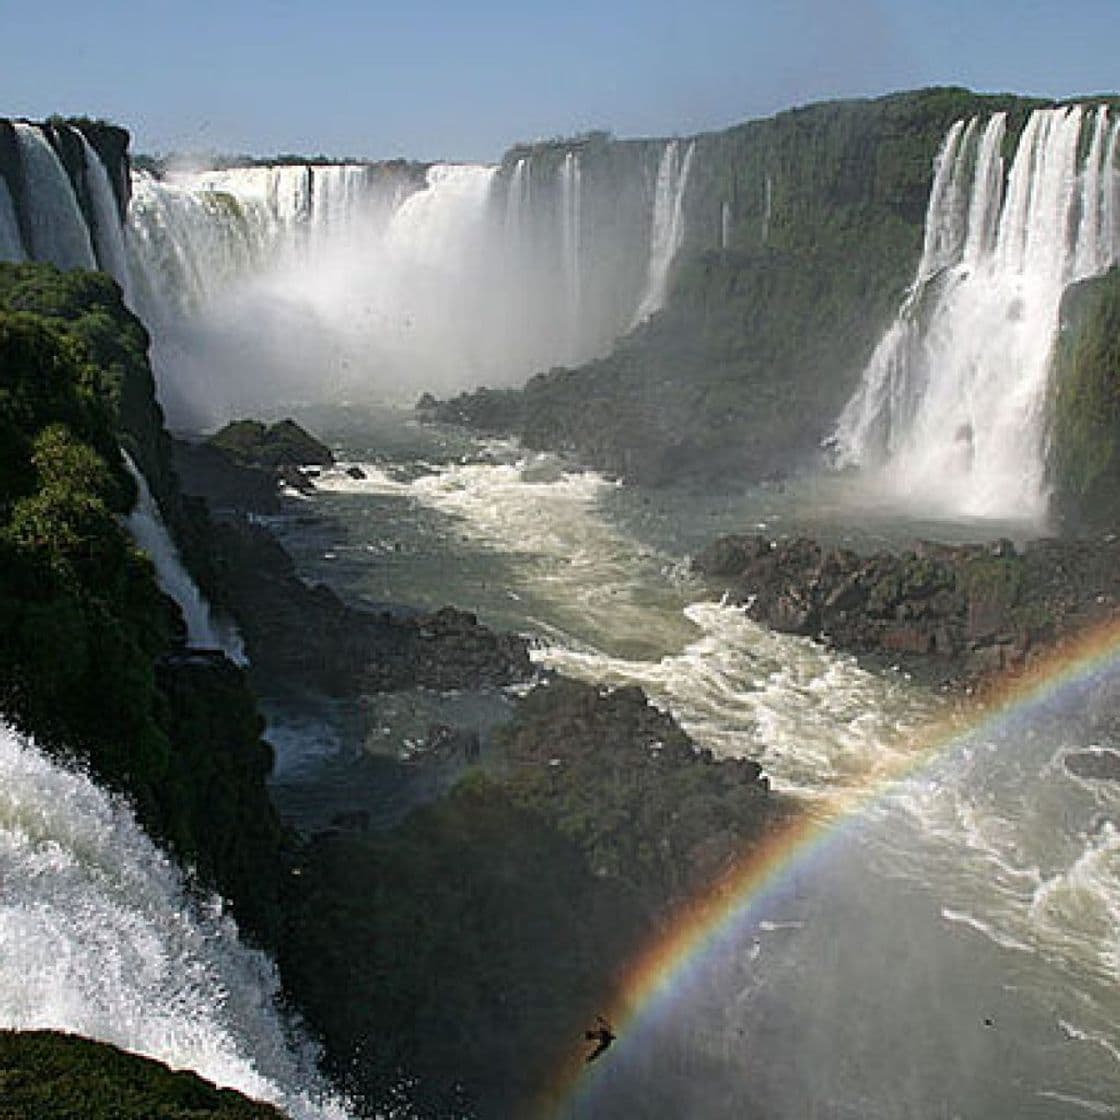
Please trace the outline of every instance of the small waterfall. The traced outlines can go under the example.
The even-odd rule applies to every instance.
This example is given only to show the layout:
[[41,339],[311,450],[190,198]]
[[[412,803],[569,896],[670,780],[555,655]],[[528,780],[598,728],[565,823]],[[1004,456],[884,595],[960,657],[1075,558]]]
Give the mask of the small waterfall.
[[137,544],[151,559],[155,567],[159,587],[179,606],[187,627],[189,647],[201,649],[220,649],[236,664],[243,666],[248,664],[241,638],[233,624],[216,622],[209,605],[183,565],[178,552],[163,522],[145,479],[126,453],[126,464],[138,486],[138,501],[126,520],[129,530]]
[[0,260],[9,261],[21,261],[26,259],[14,204],[6,182],[0,175]]
[[944,513],[1041,519],[1046,513],[1044,450],[1048,377],[1062,294],[1069,284],[1104,271],[1120,258],[1120,232],[1116,220],[1120,175],[1116,160],[1120,116],[1101,105],[1095,111],[1076,106],[1035,111],[1025,125],[1005,186],[1000,152],[1006,129],[1005,115],[996,113],[982,128],[978,119],[952,125],[935,165],[923,251],[915,281],[896,319],[878,345],[856,393],[844,409],[832,441],[838,466],[858,465],[878,471],[883,488],[906,504]]
[[273,1103],[298,1120],[343,1120],[344,1108],[324,1098],[309,1046],[293,1044],[294,1034],[278,1013],[279,982],[273,965],[263,954],[246,949],[216,899],[206,908],[191,904],[176,866],[148,840],[127,807],[102,791],[87,776],[64,769],[0,722],[0,1026],[11,1029],[51,1028],[81,1034],[164,1062]]
[[725,251],[730,247],[731,239],[732,220],[733,220],[731,203],[725,200],[721,203],[720,226],[720,247],[721,251]]
[[131,281],[124,235],[115,196],[107,170],[98,154],[80,130],[73,130],[79,138],[83,152],[86,187],[93,206],[94,228],[94,241],[97,259],[102,270],[110,274],[121,286],[126,302],[131,302]]
[[65,168],[39,127],[18,121],[14,125],[22,165],[24,194],[34,202],[28,208],[32,244],[30,248],[33,259],[52,262],[62,268],[98,268],[86,221]]
[[528,170],[528,160],[524,157],[517,159],[507,187],[506,204],[504,219],[506,246],[515,268],[518,266],[525,240],[525,223],[531,207],[530,188],[530,174]]
[[645,291],[634,317],[635,327],[661,309],[666,297],[670,270],[683,238],[683,200],[694,152],[694,145],[690,143],[682,161],[679,157],[679,142],[674,139],[666,144],[661,157],[656,184],[651,227],[649,261]]
[[582,291],[581,256],[582,214],[582,172],[579,154],[568,150],[559,169],[560,185],[562,264],[565,285],[569,332],[570,349],[575,349],[581,315]]

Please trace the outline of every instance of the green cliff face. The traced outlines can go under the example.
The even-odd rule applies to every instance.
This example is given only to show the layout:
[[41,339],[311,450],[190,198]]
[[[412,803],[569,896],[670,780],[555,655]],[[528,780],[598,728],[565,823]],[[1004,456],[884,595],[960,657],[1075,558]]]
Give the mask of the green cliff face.
[[1120,517],[1120,268],[1114,268],[1104,276],[1077,285],[1068,291],[1062,305],[1062,328],[1054,360],[1053,418],[1049,455],[1054,508],[1071,525],[1115,524]]
[[176,491],[146,355],[147,335],[121,302],[116,286],[105,277],[39,265],[0,265],[0,711],[48,749],[76,755],[99,780],[129,795],[145,827],[229,898],[247,932],[271,944],[278,928],[277,893],[280,828],[263,786],[272,758],[260,735],[264,727],[240,672],[219,658],[195,655],[182,649],[179,613],[158,589],[150,561],[136,549],[121,520],[135,502],[136,490],[118,450],[124,444],[173,507]]
[[[919,258],[934,158],[953,120],[1008,109],[1008,148],[1012,147],[1034,102],[1010,97],[979,96],[960,89],[931,89],[873,100],[814,105],[697,138],[684,205],[684,236],[665,309],[619,344],[610,356],[574,370],[554,370],[532,379],[523,391],[464,396],[436,410],[443,417],[520,435],[530,446],[566,449],[620,474],[658,483],[691,472],[715,478],[749,478],[787,469],[814,454],[848,397],[913,275]],[[651,160],[649,151],[601,141],[588,144],[582,159],[585,184],[608,157]]]

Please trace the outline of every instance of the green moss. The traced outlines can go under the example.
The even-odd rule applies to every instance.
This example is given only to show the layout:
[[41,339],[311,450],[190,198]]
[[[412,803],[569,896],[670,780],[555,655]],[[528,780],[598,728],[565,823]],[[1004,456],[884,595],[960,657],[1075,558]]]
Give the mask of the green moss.
[[44,1031],[0,1031],[0,1120],[283,1120],[283,1115],[274,1107],[252,1101],[231,1089],[219,1089],[190,1072],[175,1072],[160,1062],[128,1053],[115,1047],[74,1036]]
[[245,419],[229,423],[207,441],[209,446],[221,451],[238,464],[258,467],[299,466],[308,464],[329,465],[333,462],[333,456],[328,448],[290,418],[268,426],[257,420]]
[[1053,419],[1049,459],[1056,509],[1072,522],[1116,522],[1120,517],[1120,268],[1114,268],[1105,276],[1079,284],[1065,294],[1062,311],[1062,330],[1056,351],[1053,402]]

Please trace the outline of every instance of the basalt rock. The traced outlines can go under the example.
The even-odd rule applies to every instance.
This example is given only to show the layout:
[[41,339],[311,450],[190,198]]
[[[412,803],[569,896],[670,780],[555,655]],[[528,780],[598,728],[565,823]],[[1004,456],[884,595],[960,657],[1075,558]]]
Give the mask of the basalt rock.
[[694,558],[694,567],[745,607],[751,617],[777,630],[823,639],[839,649],[892,661],[934,680],[968,682],[993,673],[1018,670],[1058,638],[1113,616],[1120,601],[1120,543],[1111,535],[1095,540],[1042,540],[1029,543],[1020,551],[1007,539],[984,544],[952,546],[921,542],[909,550],[861,555],[847,549],[827,549],[806,538],[771,540],[755,534],[720,538]]

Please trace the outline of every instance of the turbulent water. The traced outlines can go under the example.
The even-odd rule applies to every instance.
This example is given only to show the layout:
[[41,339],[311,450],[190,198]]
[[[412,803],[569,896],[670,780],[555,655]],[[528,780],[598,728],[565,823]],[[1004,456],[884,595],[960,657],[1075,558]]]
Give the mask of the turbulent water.
[[840,417],[834,440],[840,465],[859,464],[877,470],[879,486],[907,505],[985,515],[1030,514],[1041,521],[1046,509],[1045,446],[1049,370],[1062,294],[1071,283],[1103,272],[1120,258],[1120,114],[1115,109],[1074,107],[1034,111],[1024,128],[1006,181],[1001,153],[1006,129],[1005,114],[954,124],[938,158],[928,209],[924,250],[915,280],[897,319],[878,346],[859,389]]
[[[947,703],[895,672],[874,673],[809,641],[770,633],[707,593],[688,570],[687,554],[723,530],[796,531],[859,546],[908,539],[1020,535],[1044,506],[1042,401],[1062,290],[1120,256],[1117,150],[1120,121],[1113,109],[1066,108],[1033,113],[1006,172],[1003,115],[954,124],[937,162],[921,261],[912,290],[837,427],[837,456],[865,473],[725,496],[623,487],[557,460],[353,410],[311,419],[361,471],[325,470],[312,498],[292,496],[275,526],[308,578],[326,580],[355,602],[467,606],[491,624],[530,635],[537,664],[608,684],[639,683],[714,755],[757,757],[775,787],[814,802],[865,787],[911,752],[920,731]],[[907,782],[894,786],[781,881],[613,1050],[578,1114],[932,1119],[1113,1116],[1120,1098],[1120,785],[1074,775],[1068,757],[1120,746],[1115,675],[1103,674],[1054,703],[951,744]],[[86,163],[92,227],[41,130],[16,126],[43,213],[24,230],[0,192],[0,253],[125,269],[134,301],[155,333],[160,392],[177,422],[208,422],[282,400],[341,400],[520,378],[537,367],[590,356],[661,304],[680,233],[693,148],[669,141],[644,169],[646,215],[626,283],[596,225],[603,195],[580,145],[496,168],[441,164],[415,173],[356,166],[247,168],[135,180],[123,263],[97,215],[108,215],[107,181]],[[19,949],[0,960],[0,1007],[11,1024],[65,1026],[141,1050],[314,1115],[293,1087],[310,1083],[269,1003],[276,984],[267,963],[240,948],[226,923],[187,905],[179,880],[120,807],[7,732],[0,739],[4,943]],[[376,774],[358,761],[423,751],[423,728],[435,719],[485,729],[505,711],[506,697],[407,693],[373,699],[360,713],[293,707],[275,724],[284,797],[310,819],[369,804]],[[866,478],[878,472],[881,510],[868,512]],[[382,789],[383,821],[410,791]],[[914,509],[951,519],[916,522]]]
[[[1120,1093],[1120,785],[1077,777],[1063,764],[1071,751],[1120,745],[1114,714],[1120,680],[1105,674],[1059,701],[945,748],[915,778],[893,788],[780,885],[664,1007],[639,1024],[589,1101],[582,1100],[573,1115],[966,1118],[1110,1116]],[[458,602],[492,622],[532,635],[537,664],[608,684],[639,683],[715,755],[758,757],[775,786],[814,800],[863,786],[910,751],[915,731],[945,714],[945,701],[894,673],[873,674],[809,641],[770,633],[706,594],[687,570],[684,551],[723,529],[745,525],[847,538],[846,511],[836,492],[760,490],[734,499],[670,491],[644,493],[500,443],[474,445],[391,418],[364,436],[354,426],[338,437],[367,477],[355,480],[341,467],[320,476],[316,497],[295,500],[277,527],[309,576],[327,578],[354,601]],[[893,522],[895,540],[931,526]],[[850,544],[878,544],[888,530],[881,526]]]
[[216,900],[202,906],[189,900],[176,866],[147,839],[130,812],[80,774],[66,771],[5,725],[0,727],[0,1025],[6,1028],[52,1028],[74,1032],[195,1071],[214,1082],[278,1104],[297,1120],[345,1117],[344,1107],[318,1095],[313,1056],[275,1009],[279,981],[268,959],[243,947]]

